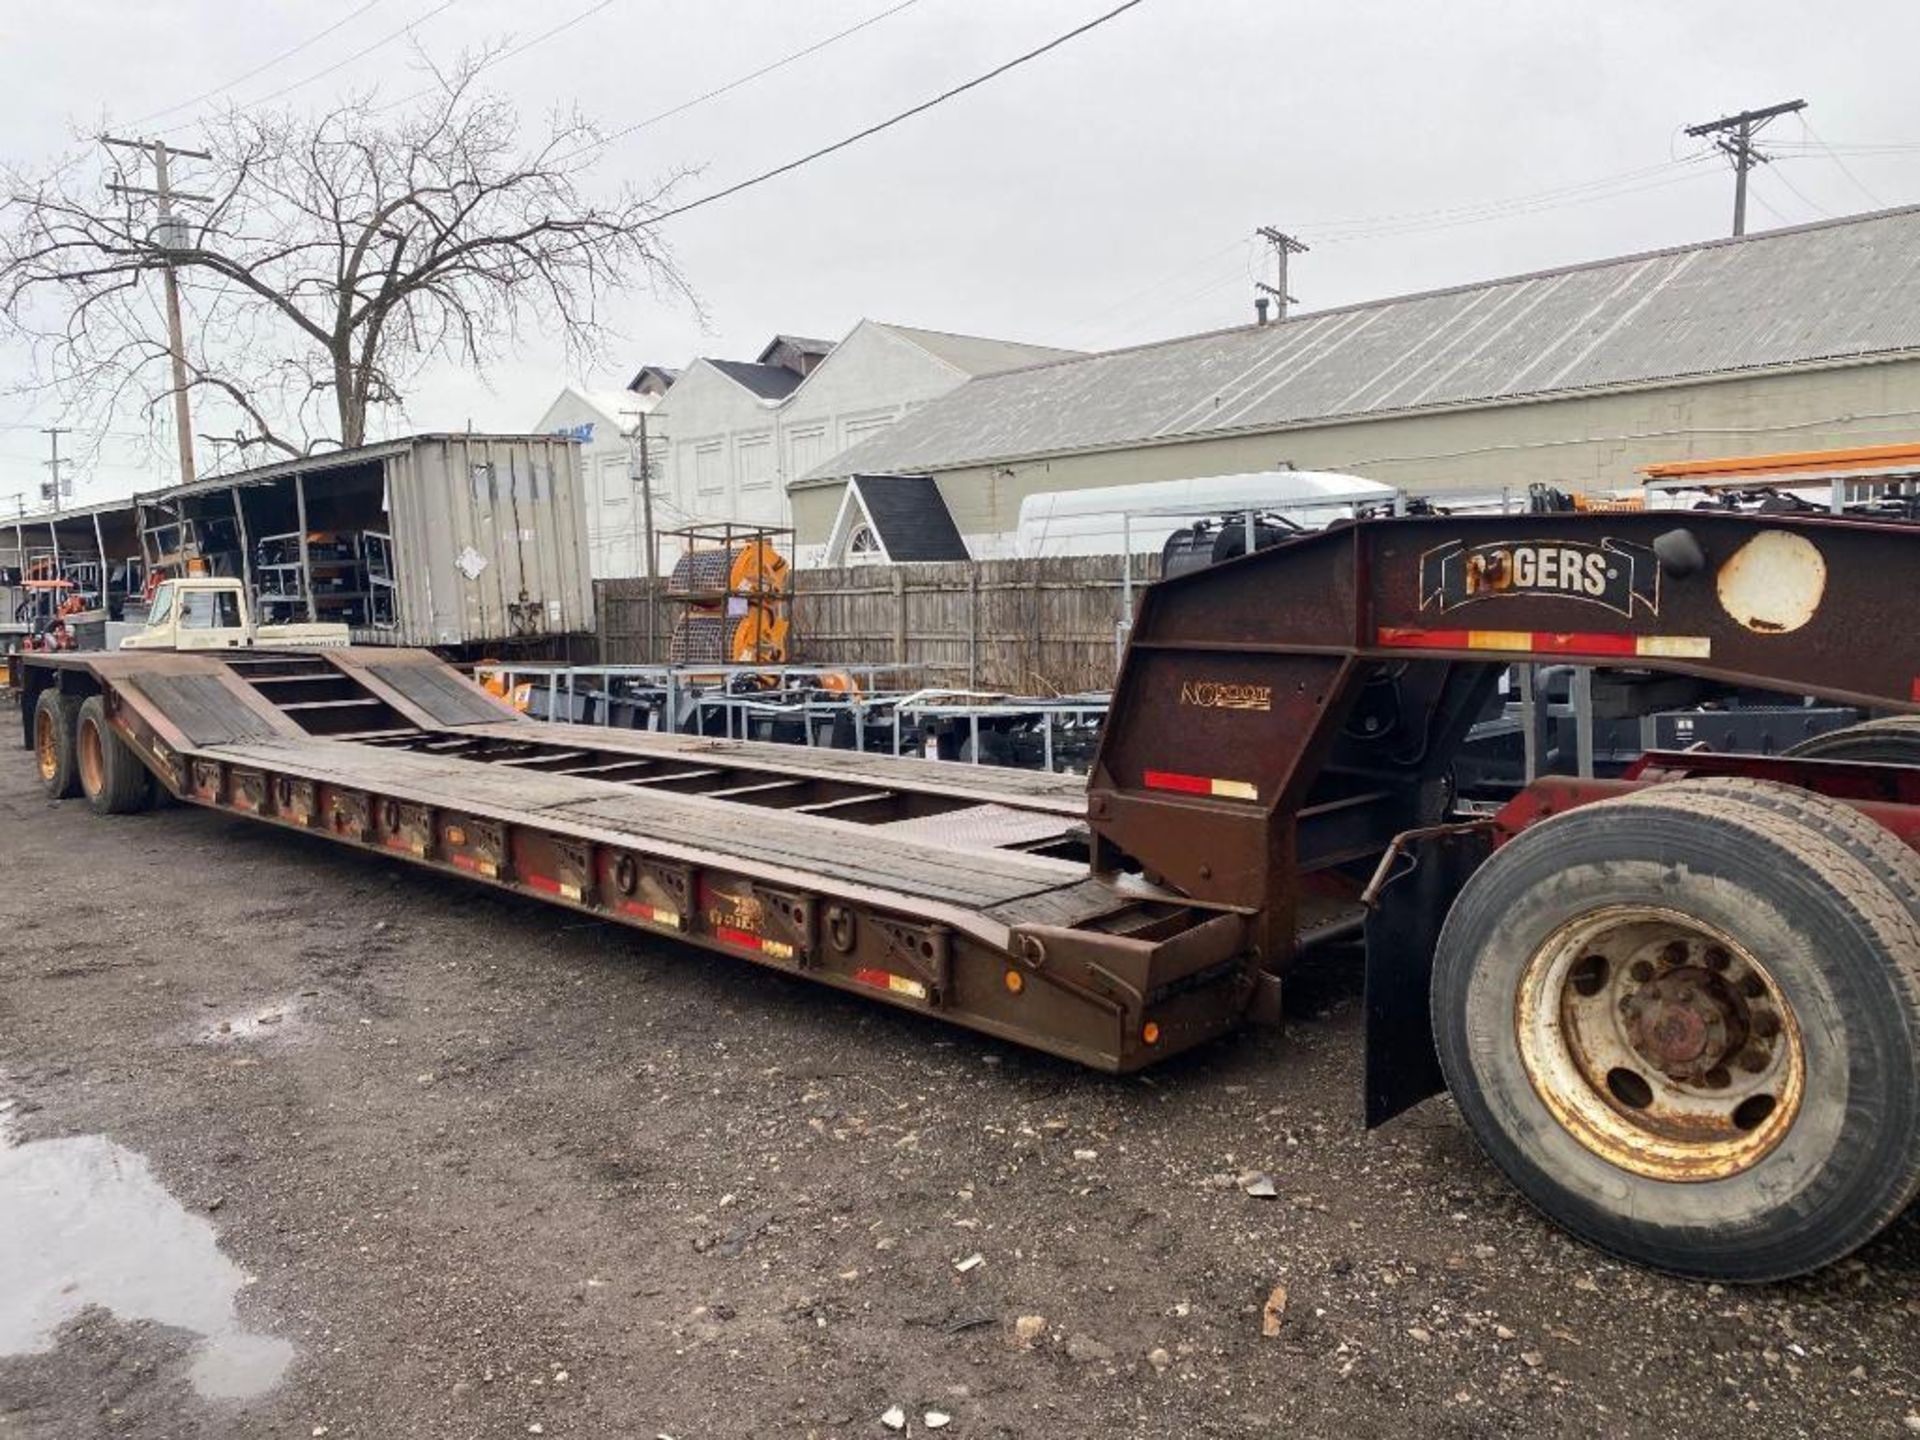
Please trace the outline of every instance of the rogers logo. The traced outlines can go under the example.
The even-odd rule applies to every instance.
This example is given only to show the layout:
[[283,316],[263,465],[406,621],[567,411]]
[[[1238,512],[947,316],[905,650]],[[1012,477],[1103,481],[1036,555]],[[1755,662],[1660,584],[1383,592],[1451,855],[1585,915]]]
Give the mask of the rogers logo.
[[1420,607],[1444,612],[1478,601],[1513,595],[1548,596],[1593,603],[1630,618],[1637,609],[1658,616],[1660,567],[1650,548],[1609,537],[1596,544],[1584,541],[1548,540],[1491,543],[1470,547],[1458,540],[1427,551],[1419,558]]

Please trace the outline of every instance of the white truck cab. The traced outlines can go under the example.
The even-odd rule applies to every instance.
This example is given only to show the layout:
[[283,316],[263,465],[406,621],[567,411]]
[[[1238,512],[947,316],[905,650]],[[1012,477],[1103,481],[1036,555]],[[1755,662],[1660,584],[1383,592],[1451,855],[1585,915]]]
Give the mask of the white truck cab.
[[352,642],[347,625],[324,623],[255,626],[240,582],[234,578],[193,578],[166,579],[156,588],[144,628],[120,640],[119,649],[197,651],[236,648],[302,649],[347,647]]

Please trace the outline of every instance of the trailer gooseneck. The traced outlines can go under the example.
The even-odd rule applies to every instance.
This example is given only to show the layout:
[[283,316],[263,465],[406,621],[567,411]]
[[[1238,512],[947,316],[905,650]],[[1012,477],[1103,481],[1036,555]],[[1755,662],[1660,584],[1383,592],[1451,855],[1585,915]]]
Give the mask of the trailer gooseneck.
[[1842,1256],[1874,1235],[1920,1191],[1920,772],[1920,721],[1883,721],[1804,760],[1654,753],[1620,782],[1539,781],[1490,818],[1451,815],[1448,766],[1504,664],[1562,659],[1824,696],[1894,712],[1920,711],[1920,645],[1897,619],[1899,580],[1920,553],[1920,529],[1838,520],[1639,514],[1407,518],[1349,523],[1156,586],[1144,598],[1088,792],[1069,778],[526,721],[423,652],[34,655],[13,660],[25,737],[53,794],[83,793],[103,813],[140,807],[156,785],[186,801],[298,828],[736,954],[1114,1071],[1136,1069],[1277,1010],[1281,978],[1306,950],[1365,930],[1368,998],[1367,1113],[1375,1124],[1445,1087],[1493,1159],[1551,1218],[1616,1254],[1683,1273],[1753,1281],[1795,1274]]

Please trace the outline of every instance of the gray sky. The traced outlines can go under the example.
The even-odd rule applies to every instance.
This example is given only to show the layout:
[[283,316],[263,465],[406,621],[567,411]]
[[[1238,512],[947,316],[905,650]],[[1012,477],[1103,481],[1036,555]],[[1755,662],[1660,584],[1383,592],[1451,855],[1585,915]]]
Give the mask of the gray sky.
[[[1105,28],[856,148],[671,223],[665,232],[710,321],[641,292],[618,310],[627,359],[587,382],[617,386],[643,361],[680,365],[697,354],[750,358],[775,330],[837,338],[861,317],[1080,348],[1113,348],[1249,320],[1259,223],[1294,231],[1314,248],[1296,260],[1292,287],[1305,310],[1724,235],[1733,185],[1724,161],[1674,164],[1701,150],[1680,128],[1740,108],[1805,96],[1812,130],[1788,116],[1767,132],[1781,158],[1755,175],[1751,230],[1920,200],[1920,127],[1904,72],[1920,45],[1920,5],[1910,0],[1611,0],[1400,1],[1148,0]],[[347,60],[274,103],[319,106],[367,84],[397,96],[419,84],[405,40],[348,59],[413,20],[418,45],[436,57],[504,38],[526,40],[578,14],[580,24],[488,72],[529,119],[570,100],[611,128],[657,113],[888,8],[891,0],[617,0],[595,11],[598,0],[379,0],[358,19],[220,96],[248,105]],[[595,169],[607,185],[698,165],[678,196],[690,199],[883,118],[1108,9],[1113,0],[920,0],[844,41],[609,147]],[[323,30],[363,0],[321,6],[282,0],[72,0],[57,9],[15,2],[0,23],[0,141],[11,161],[38,163],[71,146],[73,129],[125,124],[225,84]],[[529,349],[481,378],[431,374],[409,399],[410,428],[526,429],[568,378],[559,355]],[[0,509],[43,478],[44,424],[131,432],[140,421],[67,413],[0,401]],[[110,441],[76,498],[96,499],[171,482],[169,462],[131,439]],[[187,108],[145,129],[191,146],[195,111]],[[18,373],[18,356],[0,354],[0,378]]]

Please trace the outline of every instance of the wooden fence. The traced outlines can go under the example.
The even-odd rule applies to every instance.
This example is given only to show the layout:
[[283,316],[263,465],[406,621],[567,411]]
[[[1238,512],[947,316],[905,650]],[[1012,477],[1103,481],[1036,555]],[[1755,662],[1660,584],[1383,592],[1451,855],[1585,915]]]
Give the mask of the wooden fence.
[[[795,571],[792,659],[798,662],[912,666],[921,682],[1036,695],[1109,689],[1115,676],[1116,624],[1122,613],[1122,557],[1100,556],[863,566]],[[602,663],[654,663],[663,658],[677,607],[662,597],[651,607],[656,633],[648,634],[648,581],[617,580],[596,582]],[[1158,556],[1134,557],[1135,592],[1158,573]]]

